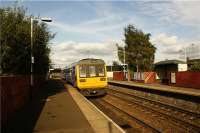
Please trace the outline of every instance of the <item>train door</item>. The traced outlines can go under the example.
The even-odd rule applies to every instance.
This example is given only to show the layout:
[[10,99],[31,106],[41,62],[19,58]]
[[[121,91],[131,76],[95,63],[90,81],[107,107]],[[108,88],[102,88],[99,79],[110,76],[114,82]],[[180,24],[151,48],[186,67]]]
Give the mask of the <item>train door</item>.
[[71,75],[72,83],[74,87],[75,85],[75,67],[76,66],[72,67],[71,73],[72,71]]
[[75,83],[74,81],[74,87],[77,87],[77,66],[75,66],[74,69],[74,74],[75,80],[74,78]]

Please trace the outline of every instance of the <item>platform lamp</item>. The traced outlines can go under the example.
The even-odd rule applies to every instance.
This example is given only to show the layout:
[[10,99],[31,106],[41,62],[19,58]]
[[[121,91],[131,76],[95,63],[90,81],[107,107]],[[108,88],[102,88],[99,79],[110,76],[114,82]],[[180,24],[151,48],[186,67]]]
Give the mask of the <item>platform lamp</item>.
[[31,84],[30,82],[31,86],[31,89],[34,85],[33,77],[34,79],[33,74],[33,66],[34,62],[33,47],[33,21],[39,21],[48,22],[52,22],[52,19],[48,17],[40,18],[32,18],[31,16]]

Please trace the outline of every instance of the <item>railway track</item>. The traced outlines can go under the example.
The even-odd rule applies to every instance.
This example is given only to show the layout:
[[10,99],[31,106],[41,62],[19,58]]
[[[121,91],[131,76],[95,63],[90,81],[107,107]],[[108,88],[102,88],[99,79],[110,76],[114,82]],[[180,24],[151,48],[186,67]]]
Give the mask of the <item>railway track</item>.
[[200,114],[200,98],[196,97],[189,96],[181,94],[182,95],[176,94],[171,94],[171,92],[169,93],[160,91],[156,91],[148,89],[138,88],[140,87],[132,88],[121,86],[122,85],[117,86],[117,84],[113,84],[115,85],[108,85],[109,89],[113,89],[117,90],[138,96],[154,101],[162,103],[179,108],[188,112],[190,112],[196,114]]
[[[92,101],[95,105],[100,107],[100,109],[104,110],[108,110],[102,112],[113,112],[109,115],[112,119],[112,114],[115,114],[115,117],[117,117],[121,118],[121,116],[124,121],[128,122],[131,127],[140,127],[135,131],[140,130],[140,132],[178,132],[176,133],[182,132],[180,133],[189,132],[196,133],[200,132],[200,114],[195,112],[188,111],[187,109],[185,110],[179,107],[169,105],[162,102],[153,100],[137,94],[123,91],[109,86],[108,91],[108,95],[103,98],[94,100]],[[110,113],[105,113],[108,114]]]
[[134,101],[146,107],[153,109],[153,110],[161,113],[171,118],[180,120],[181,121],[185,123],[186,123],[191,126],[195,126],[196,128],[200,128],[200,114],[195,112],[190,112],[192,111],[185,110],[179,107],[174,106],[161,102],[146,98],[142,96],[139,96],[135,94],[131,93],[129,93],[122,91],[111,88],[108,89],[110,90],[108,90],[111,95],[117,93],[119,95],[121,95],[121,97],[129,101]]
[[156,133],[161,133],[158,130],[145,123],[139,119],[131,115],[125,111],[124,111],[110,103],[103,99],[90,99],[90,101],[94,104],[100,109],[107,115],[115,121],[115,123],[116,123],[128,133],[133,133],[131,132],[137,133],[141,132]]

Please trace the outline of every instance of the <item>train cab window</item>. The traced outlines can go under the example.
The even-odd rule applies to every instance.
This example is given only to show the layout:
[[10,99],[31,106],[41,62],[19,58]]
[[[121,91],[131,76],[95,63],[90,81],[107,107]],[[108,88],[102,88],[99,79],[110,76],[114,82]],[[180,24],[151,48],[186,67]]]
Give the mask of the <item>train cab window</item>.
[[92,77],[96,77],[96,67],[94,66],[89,66],[89,76]]
[[86,78],[86,66],[80,66],[79,69],[81,79],[82,78]]
[[96,67],[98,68],[98,76],[101,76],[99,77],[104,76],[105,72],[104,71],[104,66],[100,66]]

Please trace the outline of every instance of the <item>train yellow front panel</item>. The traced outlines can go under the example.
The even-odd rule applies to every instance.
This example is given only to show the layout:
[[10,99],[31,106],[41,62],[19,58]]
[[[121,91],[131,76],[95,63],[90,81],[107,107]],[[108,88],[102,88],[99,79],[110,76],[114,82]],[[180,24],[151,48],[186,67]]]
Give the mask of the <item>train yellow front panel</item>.
[[[107,79],[106,74],[105,72],[105,77],[96,77],[84,78],[80,78],[79,75],[79,67],[77,64],[76,68],[77,76],[76,74],[77,78],[77,87],[80,89],[88,89],[92,88],[90,89],[99,88],[103,88],[107,86]],[[106,71],[106,68],[105,69]]]
[[[107,78],[105,77],[96,77],[92,78],[79,78],[78,83],[77,81],[78,85],[79,90],[80,89],[89,88],[93,89],[94,88],[103,88],[107,86]],[[105,81],[100,81],[103,80]]]

